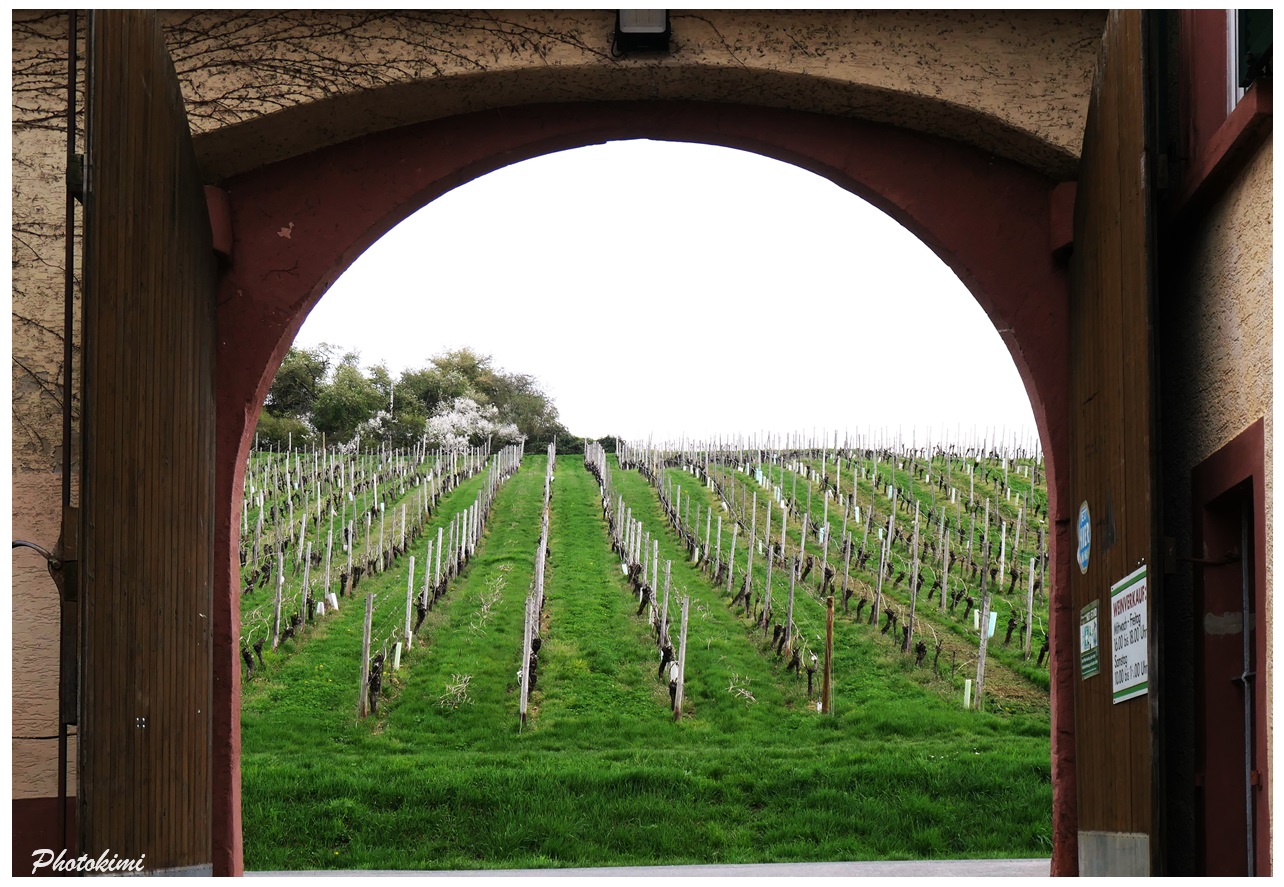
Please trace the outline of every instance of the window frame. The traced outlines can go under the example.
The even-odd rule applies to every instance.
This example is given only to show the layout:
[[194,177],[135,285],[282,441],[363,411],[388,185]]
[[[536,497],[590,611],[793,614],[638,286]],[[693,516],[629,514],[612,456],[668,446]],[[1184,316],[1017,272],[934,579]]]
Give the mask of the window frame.
[[1232,106],[1231,97],[1238,89],[1231,39],[1238,26],[1234,10],[1180,10],[1177,22],[1178,105],[1179,123],[1174,168],[1177,172],[1169,208],[1170,215],[1179,216],[1202,206],[1222,192],[1270,131],[1272,111],[1272,89],[1269,79],[1260,78],[1244,90]]

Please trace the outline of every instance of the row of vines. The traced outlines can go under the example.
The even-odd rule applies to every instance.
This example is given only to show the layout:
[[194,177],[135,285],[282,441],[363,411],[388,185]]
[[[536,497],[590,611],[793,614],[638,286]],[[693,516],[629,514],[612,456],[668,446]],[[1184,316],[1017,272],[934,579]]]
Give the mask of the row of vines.
[[[690,613],[707,623],[718,601],[760,653],[806,684],[805,698],[821,711],[831,710],[830,679],[834,674],[834,633],[858,632],[955,686],[962,670],[970,697],[975,668],[975,707],[984,705],[988,666],[995,700],[1046,695],[1046,494],[1040,484],[1040,462],[1029,453],[949,449],[768,447],[691,443],[669,448],[619,442],[610,458],[599,444],[585,447],[585,465],[598,481],[605,534],[654,647],[637,653],[652,660],[656,680],[666,687],[675,718],[683,717]],[[362,454],[327,452],[255,453],[247,469],[241,550],[243,587],[242,653],[247,681],[264,665],[264,647],[283,656],[303,642],[309,627],[338,609],[367,575],[405,575],[404,591],[366,595],[357,710],[360,716],[376,711],[386,670],[399,668],[427,615],[477,551],[501,485],[519,469],[523,453],[518,445],[492,456],[483,448],[455,453],[418,449]],[[520,638],[502,657],[519,656],[516,720],[525,726],[547,624],[544,592],[556,456],[549,446],[539,540]],[[704,580],[674,587],[675,559],[687,562]],[[644,478],[646,485],[617,489],[612,467]],[[727,693],[753,701],[739,674],[731,674]],[[647,526],[638,515],[657,504],[662,523]]]

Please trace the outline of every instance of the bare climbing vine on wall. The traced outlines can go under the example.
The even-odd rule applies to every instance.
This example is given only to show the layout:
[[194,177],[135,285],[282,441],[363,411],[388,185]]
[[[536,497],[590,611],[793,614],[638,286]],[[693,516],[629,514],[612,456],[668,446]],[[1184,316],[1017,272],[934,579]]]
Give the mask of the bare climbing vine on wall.
[[[183,87],[193,131],[208,132],[303,103],[441,75],[482,72],[510,58],[537,58],[549,63],[610,59],[601,28],[581,29],[564,17],[508,16],[498,12],[370,11],[282,11],[162,12],[161,25]],[[64,320],[66,95],[68,13],[18,10],[12,15],[13,199],[12,234],[12,400],[14,466],[28,469],[48,469],[62,437]],[[85,16],[79,18],[78,128],[83,131]],[[72,372],[78,367],[79,329],[72,329],[76,349]],[[79,403],[72,403],[73,418],[78,418]]]
[[169,12],[163,20],[168,44],[186,95],[193,129],[204,131],[338,94],[358,92],[443,75],[486,71],[507,57],[548,59],[559,51],[601,59],[611,58],[598,33],[591,42],[580,29],[538,25],[506,18],[502,13],[482,11],[337,11],[319,15],[314,11]]
[[[64,12],[14,11],[11,24],[13,39],[12,66],[12,210],[11,229],[12,303],[11,307],[13,456],[14,468],[48,468],[62,437],[64,324],[66,111],[68,15]],[[79,416],[79,402],[72,402],[73,420]]]

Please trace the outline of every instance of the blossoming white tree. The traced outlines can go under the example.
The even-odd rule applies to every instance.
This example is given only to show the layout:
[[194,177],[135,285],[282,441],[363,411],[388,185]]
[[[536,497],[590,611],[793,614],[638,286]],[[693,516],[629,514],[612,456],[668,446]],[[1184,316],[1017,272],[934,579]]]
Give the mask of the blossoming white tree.
[[439,405],[427,423],[426,431],[429,442],[437,445],[448,451],[456,451],[481,444],[489,437],[495,446],[501,446],[523,438],[515,424],[498,422],[498,410],[492,405],[483,406],[468,397],[460,396]]

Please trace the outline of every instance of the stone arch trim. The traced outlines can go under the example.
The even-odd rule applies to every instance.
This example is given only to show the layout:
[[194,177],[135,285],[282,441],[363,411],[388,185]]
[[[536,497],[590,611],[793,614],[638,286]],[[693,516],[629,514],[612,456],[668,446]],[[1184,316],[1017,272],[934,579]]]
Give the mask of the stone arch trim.
[[213,172],[234,177],[261,158],[261,163],[278,162],[382,129],[393,129],[425,122],[424,109],[432,109],[442,119],[489,110],[509,97],[507,108],[551,103],[639,101],[725,103],[726,97],[753,96],[755,107],[772,107],[883,123],[960,142],[1052,175],[1072,175],[1078,164],[1077,145],[1056,144],[1051,133],[1038,129],[1039,121],[1014,117],[1012,108],[989,108],[966,103],[969,96],[929,95],[797,71],[767,70],[688,62],[684,65],[639,71],[617,70],[593,64],[455,74],[443,80],[413,80],[369,92],[339,93],[203,133],[197,142],[203,163]]
[[1068,426],[1068,291],[1066,269],[1052,256],[1050,226],[1054,182],[1037,172],[962,144],[882,124],[770,108],[685,102],[594,102],[495,109],[368,135],[226,180],[233,225],[232,261],[221,284],[218,316],[216,565],[215,617],[214,854],[216,873],[241,873],[239,660],[236,647],[239,582],[235,538],[243,472],[259,410],[274,374],[307,314],[343,270],[384,232],[442,193],[499,167],[555,151],[629,137],[701,142],[752,151],[810,169],[871,202],[922,239],[962,280],[1001,332],[1026,387],[1047,456],[1053,600],[1050,630],[1052,638],[1053,873],[1073,874],[1077,867],[1074,755],[1072,612],[1062,593],[1069,579]]

